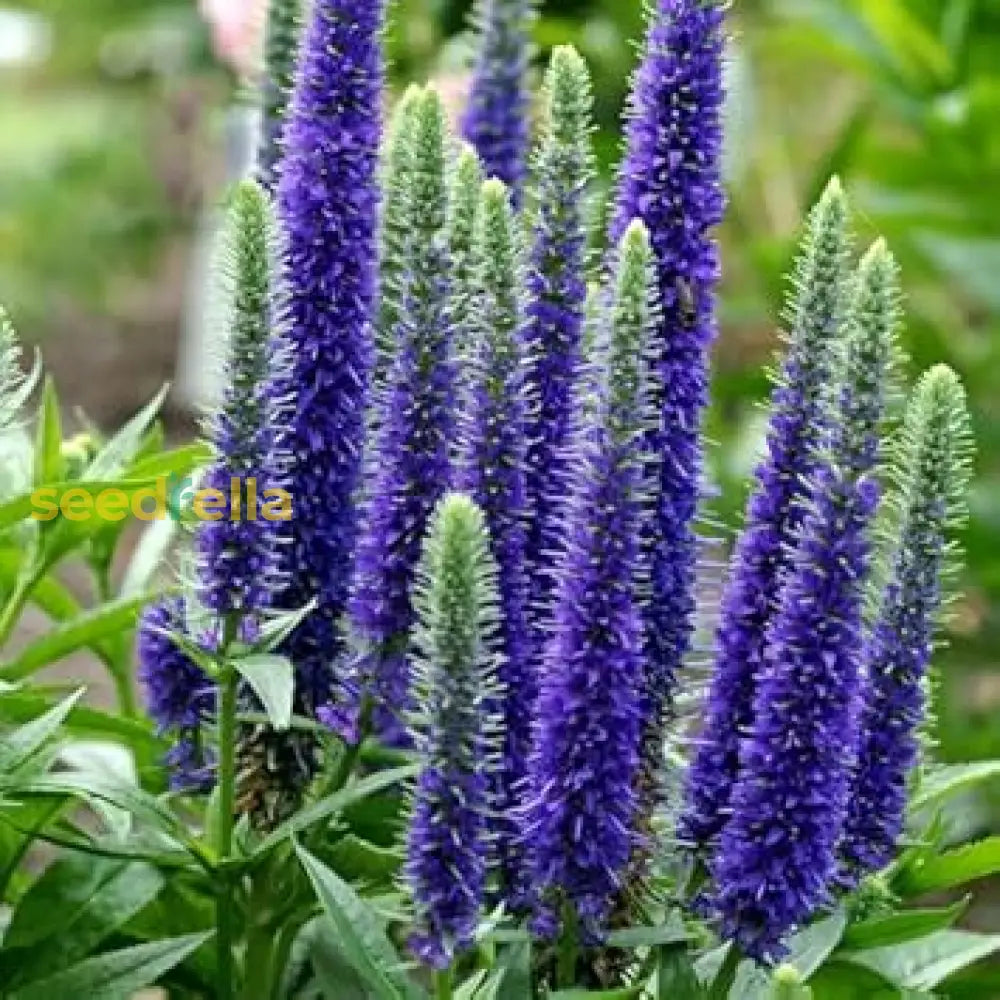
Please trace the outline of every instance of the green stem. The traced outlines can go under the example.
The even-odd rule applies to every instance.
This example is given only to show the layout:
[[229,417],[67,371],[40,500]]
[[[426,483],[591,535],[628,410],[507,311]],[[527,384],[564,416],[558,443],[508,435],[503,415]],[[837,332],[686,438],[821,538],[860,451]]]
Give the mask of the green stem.
[[234,823],[236,768],[236,729],[238,674],[228,661],[228,651],[238,633],[238,621],[231,618],[226,621],[220,661],[219,694],[219,761],[218,765],[219,807],[219,857],[222,880],[217,906],[218,1000],[231,1000],[234,995],[234,967],[233,954],[235,934],[235,919],[232,877],[226,866],[232,855]]
[[435,972],[434,976],[435,996],[436,1000],[453,1000],[453,970],[450,966],[449,968]]
[[728,1000],[738,969],[743,957],[742,953],[735,943],[731,943],[728,949],[724,960],[709,990],[708,1000]]
[[563,930],[559,940],[557,952],[557,986],[561,989],[572,989],[576,984],[576,974],[579,957],[579,945],[575,915],[567,905],[564,910]]

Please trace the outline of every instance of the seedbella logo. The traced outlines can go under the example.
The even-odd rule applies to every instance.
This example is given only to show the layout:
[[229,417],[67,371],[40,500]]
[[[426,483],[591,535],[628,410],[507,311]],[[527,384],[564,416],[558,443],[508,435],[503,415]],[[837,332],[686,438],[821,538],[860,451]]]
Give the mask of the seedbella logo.
[[178,481],[170,477],[162,477],[149,484],[136,489],[109,487],[98,489],[81,484],[62,487],[40,487],[33,492],[31,517],[38,521],[51,521],[60,516],[68,521],[79,522],[95,519],[117,523],[130,516],[146,522],[170,518],[181,520],[188,509],[197,521],[289,521],[292,517],[292,496],[287,490],[275,488],[259,489],[257,479],[231,478],[228,492],[215,488],[195,487],[190,479]]

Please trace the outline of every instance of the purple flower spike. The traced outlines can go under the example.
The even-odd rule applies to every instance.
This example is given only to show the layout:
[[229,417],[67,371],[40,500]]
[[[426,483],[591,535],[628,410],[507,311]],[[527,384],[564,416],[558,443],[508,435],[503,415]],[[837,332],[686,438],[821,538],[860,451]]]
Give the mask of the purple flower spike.
[[717,889],[715,901],[725,936],[734,938],[746,953],[762,961],[782,956],[785,938],[827,900],[837,867],[836,850],[846,812],[856,749],[862,678],[863,604],[871,560],[869,529],[881,494],[874,476],[899,314],[896,264],[880,240],[861,263],[849,317],[845,372],[831,445],[812,484],[812,497],[799,530],[799,540],[780,593],[778,611],[768,627],[763,667],[756,681],[753,727],[740,752],[740,776],[731,796],[732,817],[724,829],[713,869]]
[[418,623],[414,633],[415,684],[420,694],[412,721],[415,748],[423,766],[414,790],[408,837],[405,876],[412,893],[416,917],[411,949],[431,968],[447,968],[472,942],[485,895],[490,822],[489,775],[497,750],[489,708],[497,699],[496,680],[497,568],[490,552],[484,515],[466,495],[450,493],[437,507],[424,545],[415,591]]
[[514,222],[505,186],[494,178],[483,186],[474,251],[476,278],[470,321],[475,349],[470,400],[465,415],[457,483],[484,511],[493,555],[498,565],[500,625],[496,643],[503,696],[498,713],[503,720],[504,743],[500,765],[495,772],[492,790],[496,815],[497,853],[501,882],[501,898],[514,907],[523,894],[526,876],[516,814],[526,775],[535,690],[529,659],[530,641],[527,616],[525,447],[524,424],[524,371],[520,352]]
[[200,522],[196,537],[198,557],[197,588],[200,602],[220,619],[230,615],[251,618],[272,607],[275,593],[282,587],[280,553],[289,528],[288,521],[276,520],[268,500],[269,491],[288,488],[287,473],[290,458],[284,434],[294,397],[278,387],[289,363],[286,340],[279,329],[272,329],[274,297],[272,286],[276,238],[271,202],[258,184],[245,180],[236,187],[231,197],[227,229],[220,253],[221,289],[226,307],[229,346],[225,369],[225,390],[221,405],[208,422],[208,436],[215,456],[200,486],[217,490],[223,497],[219,518]]
[[643,220],[649,232],[656,264],[661,315],[651,348],[657,364],[653,398],[661,423],[651,432],[647,450],[656,457],[658,482],[645,523],[644,543],[651,565],[650,595],[644,612],[647,632],[646,647],[654,697],[662,714],[669,708],[677,670],[689,648],[693,626],[696,549],[694,522],[701,491],[702,463],[701,421],[707,398],[709,349],[716,336],[715,291],[719,276],[718,250],[711,231],[722,219],[725,201],[721,183],[723,83],[723,4],[704,0],[659,0],[652,10],[643,56],[634,81],[628,115],[628,137],[610,232],[611,242],[616,246],[633,218]]
[[756,679],[764,668],[765,633],[778,605],[780,583],[802,523],[807,485],[818,469],[819,450],[826,442],[829,387],[833,373],[834,349],[841,327],[846,279],[847,207],[839,182],[833,180],[810,218],[804,248],[796,268],[795,294],[790,307],[789,349],[774,391],[765,458],[758,467],[743,531],[738,541],[722,603],[715,668],[705,718],[687,780],[687,801],[678,832],[692,847],[707,849],[728,820],[731,790],[738,776],[740,740],[752,723]]
[[297,688],[307,711],[329,699],[335,665],[346,647],[341,622],[345,615],[357,521],[355,496],[360,483],[367,389],[372,356],[377,275],[378,169],[383,72],[380,45],[383,15],[382,0],[315,0],[301,48],[299,69],[284,130],[284,154],[278,189],[279,216],[287,243],[283,270],[288,302],[283,316],[294,353],[292,380],[298,395],[289,442],[293,457],[289,487],[293,500],[292,540],[287,552],[288,581],[279,606],[295,611],[315,600],[316,606],[284,646],[299,671]]
[[526,814],[526,837],[533,869],[532,887],[538,898],[535,933],[551,932],[568,904],[586,940],[600,940],[623,886],[629,864],[641,840],[635,826],[639,805],[640,750],[644,718],[643,624],[640,609],[645,580],[640,538],[649,380],[646,362],[650,331],[650,246],[645,228],[636,221],[624,238],[598,423],[583,433],[572,498],[567,508],[566,546],[558,567],[552,631],[540,675]]
[[716,863],[712,866],[717,888],[714,900],[724,936],[736,940],[745,953],[761,961],[777,959],[784,953],[784,939],[826,901],[835,866],[835,851],[846,808],[858,715],[863,584],[869,563],[869,547],[865,533],[877,505],[878,489],[871,479],[856,485],[830,469],[817,477],[815,505],[801,527],[801,541],[781,596],[782,608],[768,632],[768,642],[756,684],[755,722],[740,754],[740,777],[730,797],[731,819],[722,832]]
[[529,57],[529,29],[534,5],[531,0],[477,0],[475,23],[480,39],[472,86],[462,123],[461,134],[478,151],[486,177],[497,177],[509,187],[516,206],[524,177],[530,130],[529,124],[530,96],[526,85]]
[[400,721],[410,702],[409,637],[414,621],[412,590],[422,542],[433,510],[451,479],[449,437],[452,431],[454,382],[449,307],[450,279],[444,232],[446,208],[444,110],[437,92],[426,90],[414,110],[409,227],[412,234],[408,269],[401,279],[404,307],[400,312],[394,339],[397,351],[376,419],[377,437],[367,470],[362,532],[358,540],[349,613],[361,653],[344,677],[344,685],[330,711],[352,730],[367,698],[372,700],[374,729],[387,742],[396,744],[405,738]]
[[917,387],[907,413],[902,441],[893,469],[891,560],[887,581],[864,653],[868,674],[861,744],[841,850],[848,882],[856,882],[862,875],[879,870],[891,861],[903,828],[910,778],[919,758],[921,731],[926,711],[925,685],[945,593],[944,582],[955,556],[949,534],[965,519],[972,444],[965,392],[956,375],[944,365],[928,371]]
[[552,601],[553,567],[562,546],[565,523],[563,515],[569,484],[573,427],[576,417],[576,396],[582,372],[582,336],[585,319],[588,209],[586,192],[593,173],[591,143],[591,84],[586,64],[575,50],[567,46],[555,49],[546,81],[547,127],[535,160],[537,187],[532,199],[536,213],[526,277],[526,315],[522,335],[527,364],[526,392],[531,403],[527,411],[527,500],[530,517],[527,554],[534,622],[533,650],[537,667],[547,636]]

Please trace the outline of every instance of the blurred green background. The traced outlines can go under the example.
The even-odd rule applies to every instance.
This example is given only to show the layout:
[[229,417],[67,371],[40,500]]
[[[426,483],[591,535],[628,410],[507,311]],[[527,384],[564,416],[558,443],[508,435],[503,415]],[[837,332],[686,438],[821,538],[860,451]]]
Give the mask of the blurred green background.
[[[767,391],[761,368],[772,356],[783,285],[799,220],[831,172],[840,172],[854,197],[860,243],[884,233],[904,264],[908,311],[906,342],[914,368],[943,358],[962,371],[970,389],[980,450],[963,597],[956,606],[949,650],[942,657],[941,752],[951,759],[1000,753],[1000,525],[1000,4],[993,0],[741,0],[732,8],[728,172],[732,206],[722,234],[726,276],[712,431],[724,515],[735,517],[761,420],[757,403]],[[194,0],[0,0],[0,293],[27,339],[41,343],[64,392],[99,420],[115,421],[172,373],[184,308],[199,274],[193,236],[224,183],[233,104],[245,100],[246,86],[218,62]],[[606,179],[618,155],[618,119],[642,24],[641,0],[547,0],[535,30],[540,65],[552,44],[572,40],[590,60],[596,77],[600,156]],[[397,80],[432,75],[457,83],[467,46],[462,36],[468,5],[458,0],[397,0],[390,44]],[[974,827],[994,823],[1000,801],[971,803],[965,819]]]

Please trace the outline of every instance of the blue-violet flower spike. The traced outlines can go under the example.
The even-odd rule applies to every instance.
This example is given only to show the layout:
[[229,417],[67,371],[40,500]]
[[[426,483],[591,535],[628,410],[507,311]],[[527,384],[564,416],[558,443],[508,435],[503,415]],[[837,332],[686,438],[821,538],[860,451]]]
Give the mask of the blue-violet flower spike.
[[766,629],[777,607],[779,587],[802,522],[807,484],[818,468],[818,451],[827,439],[828,397],[844,309],[848,245],[846,200],[838,180],[833,180],[810,217],[802,252],[796,264],[789,318],[788,351],[774,389],[765,455],[758,467],[743,530],[736,547],[722,601],[715,666],[704,721],[688,776],[686,802],[679,829],[680,837],[694,848],[707,849],[728,820],[731,789],[738,776],[740,740],[751,724],[756,679],[763,667]]
[[485,893],[490,820],[488,784],[495,747],[495,732],[487,707],[497,698],[494,648],[497,613],[496,568],[490,550],[484,515],[467,496],[452,493],[442,499],[432,519],[416,579],[417,624],[414,635],[415,684],[420,709],[414,720],[414,743],[422,767],[414,791],[404,872],[414,900],[417,921],[410,947],[428,966],[444,969],[472,944]]

